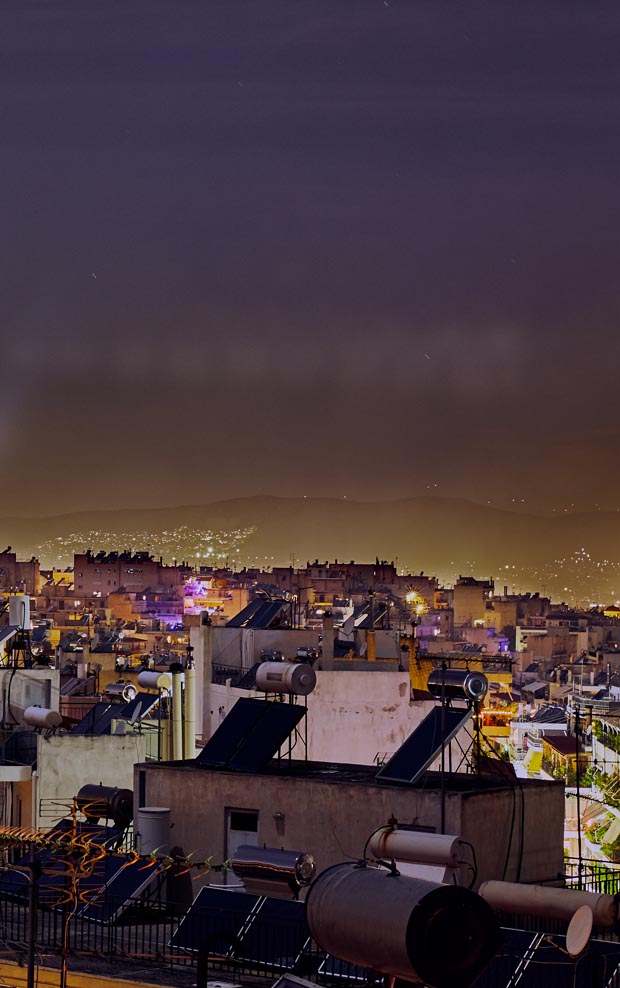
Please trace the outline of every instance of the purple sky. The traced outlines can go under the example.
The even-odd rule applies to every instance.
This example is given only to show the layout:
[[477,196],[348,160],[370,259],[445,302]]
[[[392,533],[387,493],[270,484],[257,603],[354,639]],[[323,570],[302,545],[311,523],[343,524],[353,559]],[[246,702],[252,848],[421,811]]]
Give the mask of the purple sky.
[[1,249],[0,451],[8,476],[0,494],[0,514],[185,503],[259,493],[391,498],[431,492],[470,497],[504,507],[525,497],[527,507],[620,505],[617,396],[620,349],[620,9],[616,3],[387,0],[255,0],[82,2],[6,0],[0,41]]

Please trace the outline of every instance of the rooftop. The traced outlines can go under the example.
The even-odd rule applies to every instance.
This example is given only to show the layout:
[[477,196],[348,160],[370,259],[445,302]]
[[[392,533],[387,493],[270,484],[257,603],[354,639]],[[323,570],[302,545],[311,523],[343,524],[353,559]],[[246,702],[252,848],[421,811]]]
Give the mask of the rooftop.
[[[339,784],[357,784],[385,789],[404,788],[438,792],[441,788],[441,772],[429,771],[421,776],[415,784],[377,777],[378,768],[374,765],[362,765],[339,763],[306,761],[301,759],[279,760],[274,759],[266,768],[260,771],[246,772],[202,764],[192,760],[172,762],[148,762],[143,765],[152,771],[173,769],[188,772],[215,772],[236,776],[240,774],[264,777],[297,778]],[[497,778],[464,773],[445,773],[445,792],[450,793],[461,793],[504,790],[511,787],[505,776],[498,774]],[[534,779],[522,779],[519,784],[529,788],[554,786],[558,784],[554,781]]]

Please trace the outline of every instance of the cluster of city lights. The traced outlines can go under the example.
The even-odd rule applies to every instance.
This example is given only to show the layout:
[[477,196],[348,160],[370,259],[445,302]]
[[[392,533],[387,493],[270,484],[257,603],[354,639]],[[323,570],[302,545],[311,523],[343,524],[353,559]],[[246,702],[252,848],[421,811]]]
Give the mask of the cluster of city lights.
[[161,557],[167,563],[186,561],[196,566],[199,559],[206,564],[217,565],[227,560],[236,565],[240,558],[240,549],[257,529],[250,527],[228,531],[197,528],[183,525],[174,529],[159,531],[149,530],[125,532],[98,530],[83,530],[48,540],[36,546],[36,554],[44,568],[72,566],[74,553],[83,553],[90,549],[96,550],[100,547],[105,547],[106,552],[139,551],[147,550],[155,557]]

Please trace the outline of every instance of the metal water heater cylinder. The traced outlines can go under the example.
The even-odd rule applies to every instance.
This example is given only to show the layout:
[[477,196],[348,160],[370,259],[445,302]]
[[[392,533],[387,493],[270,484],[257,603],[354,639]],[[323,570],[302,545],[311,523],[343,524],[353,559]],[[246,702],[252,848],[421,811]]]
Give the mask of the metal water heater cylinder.
[[496,952],[501,942],[498,924],[491,907],[473,891],[454,885],[443,885],[393,873],[386,870],[347,863],[335,866],[322,873],[310,887],[306,900],[306,919],[313,939],[326,952],[354,964],[409,981],[422,982],[431,988],[469,988]]
[[297,896],[300,890],[310,885],[316,872],[314,857],[306,852],[248,845],[241,845],[236,851],[231,862],[232,871],[243,883],[247,891],[253,894],[280,897]]
[[133,819],[133,794],[132,790],[93,784],[85,784],[79,791],[76,798],[78,808],[90,822],[96,823],[99,819],[110,819],[119,827],[127,827]]
[[617,905],[616,896],[608,894],[556,887],[535,886],[499,881],[487,881],[480,886],[479,893],[497,913],[507,913],[557,919],[562,921],[569,922],[578,909],[586,905],[592,910],[596,926],[611,928],[617,924]]
[[482,672],[472,672],[461,669],[435,669],[429,674],[427,682],[427,690],[437,698],[445,697],[445,699],[465,699],[477,701],[482,701],[488,692],[488,680]]
[[458,836],[402,830],[387,826],[372,835],[369,842],[370,852],[375,858],[454,868],[458,868],[463,858],[467,859],[463,843]]
[[62,715],[57,711],[42,707],[36,706],[29,706],[24,710],[23,717],[24,722],[34,727],[49,729],[53,729],[59,727],[62,723]]
[[284,662],[265,662],[260,665],[256,672],[256,686],[258,690],[268,693],[275,693],[304,696],[310,694],[316,686],[316,673],[310,665]]
[[157,690],[164,689],[170,690],[172,683],[172,677],[167,673],[162,673],[154,671],[142,671],[138,676],[138,685],[145,689]]
[[166,807],[139,807],[137,816],[138,851],[140,855],[153,855],[157,857],[164,857],[169,855],[170,847],[171,809]]

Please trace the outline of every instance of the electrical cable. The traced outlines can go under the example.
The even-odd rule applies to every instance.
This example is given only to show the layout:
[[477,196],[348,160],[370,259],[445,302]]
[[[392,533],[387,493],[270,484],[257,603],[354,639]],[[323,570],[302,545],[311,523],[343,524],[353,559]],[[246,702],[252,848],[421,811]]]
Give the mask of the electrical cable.
[[518,883],[520,881],[523,862],[524,852],[525,828],[525,796],[523,787],[520,781],[517,778],[517,784],[521,797],[520,827],[519,853],[517,867],[517,872],[515,881]]
[[7,692],[7,699],[8,711],[12,719],[15,724],[19,724],[19,722],[15,716],[11,704],[11,689],[14,677],[17,671],[17,665],[15,664],[12,669],[9,679],[8,687]]
[[512,811],[509,835],[504,866],[502,874],[502,881],[505,881],[508,869],[512,845],[516,815],[516,788],[513,782],[511,783],[512,803]]

